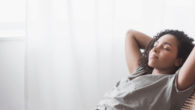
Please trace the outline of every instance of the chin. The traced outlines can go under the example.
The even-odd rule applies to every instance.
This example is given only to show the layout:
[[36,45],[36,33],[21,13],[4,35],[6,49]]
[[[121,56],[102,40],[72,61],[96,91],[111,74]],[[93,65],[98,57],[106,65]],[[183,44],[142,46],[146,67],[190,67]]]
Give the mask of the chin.
[[148,66],[152,68],[155,68],[157,66],[153,63],[149,63],[148,61]]

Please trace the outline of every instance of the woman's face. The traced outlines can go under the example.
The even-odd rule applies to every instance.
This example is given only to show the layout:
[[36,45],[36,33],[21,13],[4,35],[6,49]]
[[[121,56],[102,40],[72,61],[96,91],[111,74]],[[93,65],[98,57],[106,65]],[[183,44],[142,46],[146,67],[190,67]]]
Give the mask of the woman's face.
[[173,35],[167,34],[165,35],[164,35],[157,40],[154,44],[154,46],[149,53],[148,64],[148,66],[153,67],[151,68],[164,69],[162,70],[172,69],[179,65],[179,61],[177,57],[178,51],[178,41]]

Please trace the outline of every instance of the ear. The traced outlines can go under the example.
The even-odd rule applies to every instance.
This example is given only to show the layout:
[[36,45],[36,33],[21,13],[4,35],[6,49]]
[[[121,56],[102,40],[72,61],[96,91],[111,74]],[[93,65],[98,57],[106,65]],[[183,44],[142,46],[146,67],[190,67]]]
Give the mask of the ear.
[[174,65],[177,67],[181,65],[183,60],[182,58],[177,58]]

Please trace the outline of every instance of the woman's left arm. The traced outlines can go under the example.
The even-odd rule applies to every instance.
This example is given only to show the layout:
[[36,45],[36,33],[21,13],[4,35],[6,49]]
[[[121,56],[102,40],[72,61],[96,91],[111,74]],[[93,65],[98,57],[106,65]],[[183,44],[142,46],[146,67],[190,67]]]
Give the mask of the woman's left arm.
[[179,71],[177,82],[177,86],[179,90],[183,90],[191,86],[195,81],[195,48],[193,48],[190,54],[184,63]]

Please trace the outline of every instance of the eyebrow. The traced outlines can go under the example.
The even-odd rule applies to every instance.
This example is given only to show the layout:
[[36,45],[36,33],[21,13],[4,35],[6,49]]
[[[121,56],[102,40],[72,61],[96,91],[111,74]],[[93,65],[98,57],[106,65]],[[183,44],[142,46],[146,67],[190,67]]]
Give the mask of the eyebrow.
[[[168,42],[163,42],[163,44],[166,44],[172,47],[172,44]],[[159,41],[155,41],[158,43],[159,43]]]
[[172,46],[172,44],[168,42],[164,42],[163,44],[167,44],[171,46]]

